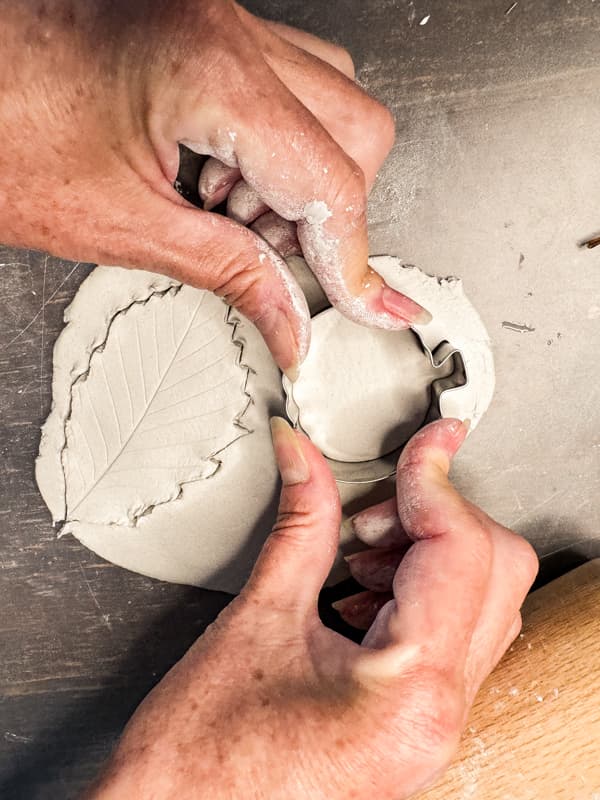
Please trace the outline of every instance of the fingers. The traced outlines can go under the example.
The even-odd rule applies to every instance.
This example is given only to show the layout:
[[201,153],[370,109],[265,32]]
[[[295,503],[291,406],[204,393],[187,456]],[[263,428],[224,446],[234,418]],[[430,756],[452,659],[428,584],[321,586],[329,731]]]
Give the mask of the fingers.
[[391,600],[393,596],[391,592],[382,593],[370,591],[366,591],[342,599],[333,603],[332,606],[346,623],[360,630],[366,630],[371,626],[379,611]]
[[[456,678],[463,675],[471,639],[482,609],[492,564],[492,546],[490,538],[470,516],[447,478],[451,458],[466,436],[466,427],[457,420],[444,420],[422,429],[408,444],[399,463],[398,476],[398,506],[401,520],[406,531],[416,541],[402,561],[394,579],[393,589],[396,602],[394,613],[390,613],[385,629],[377,631],[377,637],[366,635],[369,646],[384,647],[397,644],[418,646],[423,651],[423,657],[434,665],[446,665]],[[410,495],[410,506],[402,492],[405,485]],[[437,517],[433,515],[431,498],[435,500]]]
[[346,316],[358,323],[389,329],[402,329],[412,322],[425,323],[431,317],[419,305],[392,290],[367,266],[368,248],[366,225],[366,191],[363,173],[306,109],[289,93],[279,99],[277,106],[263,113],[269,127],[258,135],[255,124],[239,129],[236,141],[237,159],[243,176],[268,206],[284,219],[297,222],[298,239],[305,257],[332,303]]
[[396,484],[397,488],[396,494],[398,513],[401,525],[412,540],[434,537],[446,532],[449,526],[453,532],[458,532],[462,524],[470,520],[471,510],[465,504],[463,499],[450,483],[448,477],[451,460],[462,444],[468,432],[468,425],[457,420],[445,419],[427,426],[416,433],[403,450],[398,463]]
[[[310,320],[305,298],[282,258],[257,235],[225,217],[174,204],[167,198],[158,195],[148,196],[144,186],[139,207],[144,207],[143,217],[122,222],[128,241],[121,243],[115,235],[115,263],[141,268],[152,264],[156,271],[162,271],[188,284],[215,292],[236,308],[258,327],[280,368],[293,380],[308,349],[310,337]],[[103,256],[105,263],[112,263],[112,253],[104,251]],[[98,250],[103,252],[104,243],[98,243]],[[130,236],[130,230],[135,230],[136,236]],[[129,259],[122,257],[127,251]]]
[[315,117],[340,146],[360,168],[364,174],[368,194],[382,163],[394,143],[394,121],[388,109],[362,90],[354,81],[354,69],[347,51],[302,32],[257,19],[246,12],[243,19],[257,41],[267,62],[283,83]]
[[369,194],[381,166],[392,148],[395,136],[395,124],[391,112],[338,70],[307,52],[288,45],[279,52],[273,53],[268,60],[275,73],[290,90],[316,118],[338,144],[356,163],[364,175],[367,194]]
[[[210,141],[210,151],[232,166],[237,166],[246,182],[266,205],[286,220],[298,223],[298,238],[305,257],[334,306],[355,322],[388,329],[404,329],[412,322],[424,323],[431,317],[417,304],[391,289],[367,264],[368,244],[366,225],[366,186],[364,172],[325,129],[313,115],[273,74],[263,76],[270,89],[248,97],[247,110],[225,112],[214,120],[215,130],[207,137],[205,130],[197,130],[197,116],[192,115],[172,129],[176,138],[194,149],[202,139]],[[224,184],[232,183],[233,173],[220,174],[216,182],[201,175],[204,196],[214,203],[226,190]]]
[[215,159],[209,159],[202,171],[199,183],[200,191],[206,211],[227,198],[227,216],[242,225],[251,226],[254,231],[266,241],[284,258],[294,255],[301,255],[301,249],[297,237],[295,223],[285,220],[270,210],[255,190],[243,180],[237,180],[231,188],[231,182],[237,179],[240,174],[239,170],[228,167]]
[[269,211],[268,207],[260,197],[256,191],[243,180],[239,180],[232,188],[227,198],[227,215],[242,225],[248,225],[253,222],[263,214]]
[[273,247],[284,259],[294,255],[301,255],[301,250],[297,237],[295,223],[286,220],[270,210],[255,190],[243,180],[239,180],[229,193],[227,200],[227,215],[239,223],[245,225],[251,225],[252,229]]
[[356,553],[345,558],[346,563],[353,578],[366,589],[376,592],[387,592],[391,591],[395,574],[402,558],[408,549],[408,541],[404,547],[381,548],[368,550]]
[[[459,539],[465,565],[471,572],[473,581],[477,580],[476,570],[479,562],[480,577],[488,570],[488,578],[479,612],[468,647],[465,669],[465,680],[468,692],[471,697],[500,658],[523,601],[535,577],[537,566],[535,553],[525,540],[499,525],[459,495],[446,479],[450,460],[467,433],[464,425],[461,430],[451,422],[433,424],[419,433],[405,449],[399,464],[397,501],[401,522],[410,536],[422,540],[414,549],[429,550],[423,541],[444,535],[457,554]],[[400,585],[405,577],[402,573],[411,569],[410,552],[395,579]],[[473,553],[466,553],[466,538],[471,536]],[[448,566],[444,577],[451,579]]]
[[[328,97],[324,107],[334,118],[341,108],[350,115],[339,123],[334,137],[319,120],[316,106],[314,112],[290,90],[276,73],[273,60],[262,47],[263,59],[256,59],[256,49],[263,43],[254,33],[244,38],[240,32],[238,65],[245,66],[240,78],[245,103],[240,105],[240,90],[215,93],[208,116],[205,107],[211,98],[194,98],[198,92],[190,87],[190,99],[177,114],[152,120],[152,141],[168,180],[173,176],[176,144],[181,143],[200,153],[210,155],[229,166],[228,171],[208,161],[200,178],[200,192],[208,209],[224,198],[241,175],[265,205],[286,220],[297,223],[298,238],[305,258],[333,305],[356,323],[393,330],[406,328],[410,323],[424,324],[431,316],[417,304],[387,286],[381,277],[368,267],[368,243],[366,223],[367,185],[391,141],[392,126],[386,111],[374,110],[372,103],[355,85],[327,64],[298,50],[303,83],[322,85]],[[376,158],[364,159],[355,144],[369,144],[384,128],[388,139]],[[264,28],[278,46],[293,47]],[[243,10],[236,6],[236,15],[245,20]],[[344,142],[345,130],[352,130],[352,136]],[[367,109],[369,122],[365,133],[364,120]]]
[[433,667],[451,671],[454,682],[462,681],[467,701],[471,702],[475,692],[516,634],[520,607],[536,572],[536,559],[529,545],[522,539],[496,523],[461,497],[450,484],[447,477],[450,461],[466,435],[466,427],[458,421],[443,420],[424,429],[411,440],[400,460],[398,472],[398,510],[403,527],[415,543],[402,559],[392,584],[395,601],[383,607],[365,638],[365,646],[386,650],[379,664],[392,672],[398,645],[418,647],[421,660]]
[[407,543],[411,541],[402,528],[398,515],[397,503],[396,499],[392,498],[362,511],[351,518],[351,525],[354,533],[363,543],[373,547],[389,547],[394,545]]
[[296,28],[277,22],[262,20],[263,24],[280,37],[296,47],[305,51],[328,63],[351,80],[354,80],[355,74],[354,65],[351,57],[347,50],[334,44]]
[[212,157],[207,159],[200,173],[198,185],[198,191],[203,203],[205,210],[210,210],[225,200],[231,190],[239,180],[242,175],[238,167],[230,167],[217,159]]
[[390,623],[390,641],[407,641],[426,644],[433,659],[449,665],[459,674],[463,672],[472,636],[481,612],[491,572],[493,551],[490,537],[474,518],[447,478],[451,460],[466,436],[467,427],[457,420],[444,420],[425,428],[414,436],[403,452],[398,466],[397,493],[399,516],[405,530],[416,542],[406,555],[394,579],[394,593],[397,603],[397,611]]
[[520,629],[520,608],[537,572],[538,563],[534,550],[524,539],[490,520],[490,531],[494,547],[492,571],[488,588],[478,623],[473,635],[466,666],[466,682],[469,695],[473,699],[482,682],[494,668]]
[[341,516],[340,501],[335,481],[323,457],[305,435],[294,430],[282,419],[275,417],[272,421],[273,445],[282,480],[282,488],[278,519],[262,551],[245,591],[259,601],[283,610],[293,610],[316,619],[318,594],[332,566],[337,549]]
[[[254,37],[267,62],[289,92],[288,98],[281,97],[277,111],[262,114],[272,120],[271,137],[265,130],[262,141],[252,141],[253,152],[246,155],[237,148],[238,162],[245,178],[272,209],[286,219],[298,222],[298,237],[306,260],[315,273],[332,304],[356,323],[391,329],[401,329],[413,322],[423,324],[431,319],[427,311],[390,288],[367,266],[366,196],[378,170],[393,143],[394,123],[388,111],[331,65],[277,36],[259,20],[238,7],[238,14]],[[278,141],[283,130],[287,131],[286,142]]]
[[255,223],[251,226],[253,231],[255,232],[268,242],[284,259],[294,255],[301,255],[301,250],[297,236],[295,223],[283,219],[273,212],[268,212],[257,219]]

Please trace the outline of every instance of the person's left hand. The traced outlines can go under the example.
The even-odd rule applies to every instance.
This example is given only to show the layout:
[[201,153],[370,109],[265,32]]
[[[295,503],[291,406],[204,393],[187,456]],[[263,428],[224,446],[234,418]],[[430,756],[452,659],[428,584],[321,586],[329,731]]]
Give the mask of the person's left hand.
[[[257,326],[279,367],[293,380],[310,346],[310,317],[306,300],[282,256],[301,250],[332,305],[354,322],[394,330],[431,319],[428,311],[387,285],[368,265],[367,194],[395,138],[392,114],[354,82],[351,58],[343,49],[300,31],[257,18],[232,0],[136,0],[132,2],[52,0],[0,0],[3,39],[0,51],[0,125],[4,133],[0,157],[0,241],[5,244],[44,250],[65,258],[153,270],[220,295]],[[176,190],[181,144],[206,157],[197,188],[206,208],[193,208]],[[229,216],[209,212],[227,197]]]
[[[379,800],[406,799],[435,780],[450,762],[477,690],[521,628],[519,608],[535,574],[537,562],[531,546],[463,499],[447,481],[449,465],[467,430],[458,420],[442,420],[420,431],[405,448],[398,469],[397,513],[403,530],[412,544],[383,588],[392,588],[393,598],[380,609],[361,646],[324,627],[317,614],[317,597],[334,559],[339,536],[340,506],[336,484],[322,456],[303,435],[292,431],[281,419],[274,422],[274,445],[283,481],[279,518],[245,589],[144,701],[132,719],[108,768],[88,796],[88,800],[167,800],[250,798],[257,800],[345,800],[375,797]],[[374,516],[390,520],[390,507]]]

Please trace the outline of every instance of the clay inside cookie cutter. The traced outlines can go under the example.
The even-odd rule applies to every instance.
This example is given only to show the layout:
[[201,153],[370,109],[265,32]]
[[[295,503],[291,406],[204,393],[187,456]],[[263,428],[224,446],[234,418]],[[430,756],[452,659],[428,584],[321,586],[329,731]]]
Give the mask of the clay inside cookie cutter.
[[[445,417],[470,419],[472,432],[491,403],[495,384],[493,357],[489,336],[479,315],[464,293],[462,282],[456,277],[441,278],[429,275],[410,265],[404,265],[399,258],[390,256],[371,256],[368,262],[392,287],[425,306],[433,313],[434,320],[426,325],[416,325],[411,328],[415,346],[433,368],[433,374],[420,385],[421,408],[413,420],[403,419],[388,449],[385,438],[378,438],[382,446],[366,447],[362,452],[377,453],[377,457],[360,458],[360,447],[355,452],[356,457],[340,460],[335,451],[346,453],[346,445],[343,441],[341,449],[334,440],[328,460],[337,479],[342,483],[373,483],[394,476],[398,457],[403,446],[414,432],[428,422]],[[322,289],[302,258],[292,257],[287,259],[288,266],[306,296],[312,317],[334,313]],[[302,416],[304,407],[304,421],[312,431],[313,420],[308,416],[299,382],[294,388],[285,377],[283,382],[290,421],[304,431]],[[339,400],[332,400],[323,391],[323,420],[333,416]],[[336,418],[346,425],[345,410],[340,410]],[[316,386],[316,401],[320,398],[321,388]],[[324,387],[327,381],[327,374],[321,371]],[[319,415],[319,403],[310,412]],[[393,357],[394,348],[385,357]],[[295,397],[301,400],[300,408]]]
[[[430,387],[431,398],[424,424],[442,418],[440,403],[442,396],[447,392],[456,390],[467,385],[468,380],[462,354],[447,341],[441,341],[432,351],[428,346],[418,332],[413,329],[434,369],[444,374],[433,380]],[[378,458],[367,461],[353,462],[336,460],[326,457],[335,478],[339,483],[360,484],[374,483],[392,477],[395,473],[398,460],[405,443]],[[286,412],[294,427],[304,431],[301,421],[301,411],[294,397],[293,385],[285,376],[282,381],[286,399]],[[452,366],[451,372],[445,369],[450,361]]]

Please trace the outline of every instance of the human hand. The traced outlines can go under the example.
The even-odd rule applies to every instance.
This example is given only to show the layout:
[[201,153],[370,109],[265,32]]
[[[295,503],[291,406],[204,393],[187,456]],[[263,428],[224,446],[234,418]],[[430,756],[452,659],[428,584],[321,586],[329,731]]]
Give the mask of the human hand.
[[445,769],[456,747],[476,691],[520,630],[519,608],[535,574],[537,561],[529,545],[459,496],[446,479],[451,459],[463,440],[467,429],[457,420],[438,421],[419,432],[406,447],[399,462],[397,507],[402,528],[413,543],[393,575],[393,598],[381,608],[361,647],[323,626],[317,614],[317,596],[335,557],[340,523],[339,494],[325,460],[305,437],[277,419],[274,423],[274,445],[283,481],[279,518],[245,589],[144,701],[128,725],[117,751],[87,800],[190,798],[276,800],[342,800],[376,797],[380,800],[402,800],[430,784]]
[[[367,266],[366,195],[393,141],[393,121],[388,111],[354,84],[352,62],[344,50],[300,31],[258,19],[231,0],[141,0],[125,3],[24,0],[18,4],[0,0],[4,36],[0,65],[0,118],[4,132],[0,163],[0,240],[7,244],[42,249],[66,258],[157,270],[224,297],[258,326],[280,367],[292,378],[309,347],[310,325],[305,299],[276,249],[238,222],[249,224],[286,254],[295,248],[296,231],[305,256],[335,307],[357,322],[397,329],[429,317],[418,305],[387,287]],[[192,207],[173,188],[178,170],[180,142],[209,157],[198,187],[208,210],[229,194],[229,218]]]

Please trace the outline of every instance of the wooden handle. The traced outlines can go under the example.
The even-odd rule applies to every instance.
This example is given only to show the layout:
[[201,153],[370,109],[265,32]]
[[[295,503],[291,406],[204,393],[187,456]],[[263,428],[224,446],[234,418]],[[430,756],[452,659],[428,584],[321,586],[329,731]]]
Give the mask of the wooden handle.
[[596,559],[531,594],[523,608],[523,632],[478,693],[456,760],[438,784],[420,796],[418,800],[600,800],[600,559]]

